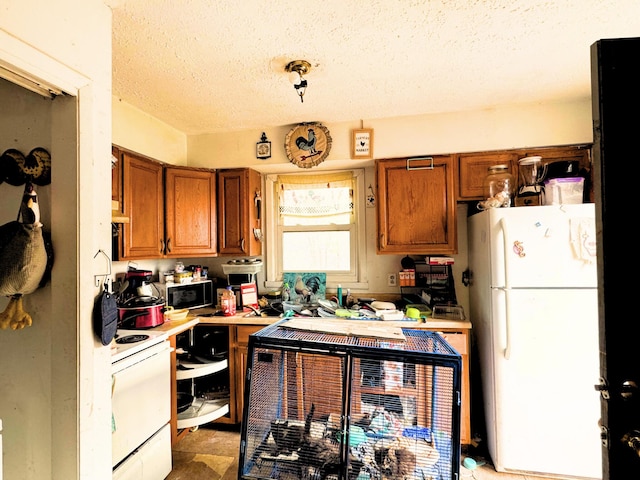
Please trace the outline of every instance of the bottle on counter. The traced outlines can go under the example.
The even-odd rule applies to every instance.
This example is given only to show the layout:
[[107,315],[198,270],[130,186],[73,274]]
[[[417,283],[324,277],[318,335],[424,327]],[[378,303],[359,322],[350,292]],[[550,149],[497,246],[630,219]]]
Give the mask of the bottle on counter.
[[221,305],[223,312],[224,316],[232,316],[236,314],[236,297],[233,291],[232,286],[227,286],[222,296],[221,301]]
[[355,302],[354,298],[351,293],[351,289],[347,289],[346,299],[344,303],[347,308],[351,308],[353,306]]

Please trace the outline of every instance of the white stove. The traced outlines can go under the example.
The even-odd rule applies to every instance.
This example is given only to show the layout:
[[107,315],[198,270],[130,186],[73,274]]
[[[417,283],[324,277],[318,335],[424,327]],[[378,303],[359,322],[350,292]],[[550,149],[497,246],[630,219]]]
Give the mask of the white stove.
[[113,480],[123,480],[127,479],[146,480],[166,478],[171,470],[171,370],[170,345],[167,332],[139,330],[117,330],[112,356],[112,454]]
[[167,332],[157,332],[146,330],[126,330],[120,329],[116,331],[115,342],[115,346],[112,350],[112,364],[159,343],[168,338]]

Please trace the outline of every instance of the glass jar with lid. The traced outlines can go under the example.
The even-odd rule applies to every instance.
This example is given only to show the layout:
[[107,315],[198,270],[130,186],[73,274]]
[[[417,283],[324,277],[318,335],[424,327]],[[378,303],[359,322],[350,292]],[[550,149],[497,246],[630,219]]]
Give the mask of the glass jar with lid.
[[516,187],[514,177],[509,171],[509,166],[504,164],[490,166],[488,169],[488,174],[484,181],[485,207],[509,207],[513,205],[513,199]]

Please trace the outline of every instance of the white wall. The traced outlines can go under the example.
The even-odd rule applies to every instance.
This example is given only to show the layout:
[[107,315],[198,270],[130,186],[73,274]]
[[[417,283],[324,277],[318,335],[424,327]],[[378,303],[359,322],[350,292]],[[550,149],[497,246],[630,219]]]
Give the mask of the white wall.
[[[50,186],[38,188],[45,227],[52,234],[55,258],[51,281],[43,288],[25,297],[25,307],[33,318],[33,326],[18,331],[6,330],[0,331],[0,412],[3,422],[4,478],[26,480],[57,479],[111,479],[110,382],[110,352],[101,346],[92,330],[91,314],[97,290],[93,285],[95,270],[105,271],[105,263],[93,259],[96,250],[110,247],[110,184],[104,181],[110,174],[111,110],[111,13],[101,0],[59,0],[45,8],[39,0],[4,0],[0,17],[0,60],[13,68],[19,68],[55,86],[62,87],[71,95],[46,100],[3,80],[0,89],[0,149],[17,148],[26,154],[36,145],[48,149],[52,157],[52,181]],[[0,183],[0,223],[16,218],[20,189]],[[6,307],[6,299],[1,299],[0,308]]]
[[112,113],[113,117],[112,128],[112,143],[163,162],[175,165],[187,165],[187,136],[174,128],[116,97],[112,97]]

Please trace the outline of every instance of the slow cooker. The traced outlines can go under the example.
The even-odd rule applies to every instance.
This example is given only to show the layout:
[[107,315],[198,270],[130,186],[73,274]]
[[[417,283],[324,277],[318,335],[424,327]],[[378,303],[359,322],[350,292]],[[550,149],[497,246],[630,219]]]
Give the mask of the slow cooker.
[[164,323],[165,302],[162,298],[150,296],[140,296],[127,299],[118,309],[118,316],[119,314],[118,328],[127,329],[142,329],[155,327]]

